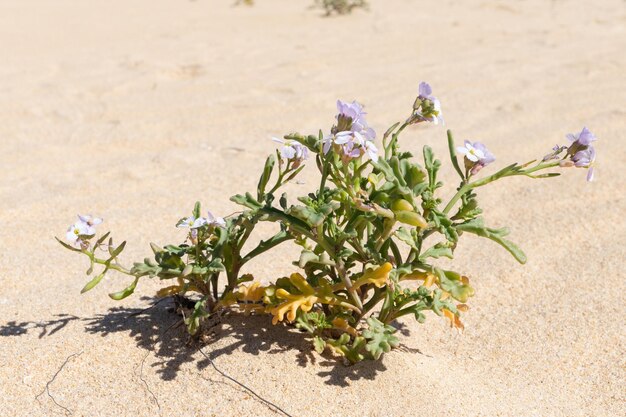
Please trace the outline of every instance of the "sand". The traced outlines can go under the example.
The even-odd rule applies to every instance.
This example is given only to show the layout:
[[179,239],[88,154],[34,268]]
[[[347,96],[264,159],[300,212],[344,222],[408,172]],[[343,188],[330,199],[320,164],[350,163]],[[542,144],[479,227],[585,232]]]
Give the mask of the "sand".
[[[271,408],[214,370],[200,353],[186,346],[185,332],[179,328],[154,341],[177,319],[161,304],[142,316],[126,317],[148,306],[160,283],[142,280],[134,296],[117,303],[105,295],[128,284],[124,276],[112,275],[91,293],[78,294],[85,282],[86,261],[62,249],[52,238],[63,234],[77,212],[100,214],[116,239],[129,241],[123,260],[138,260],[149,254],[149,242],[176,243],[183,237],[174,225],[198,200],[222,216],[236,210],[228,196],[254,188],[265,156],[275,148],[269,137],[296,130],[307,133],[332,126],[336,98],[363,102],[378,133],[407,116],[421,80],[429,80],[442,102],[447,124],[460,139],[482,140],[497,154],[499,166],[540,157],[566,135],[586,125],[599,137],[596,182],[587,185],[582,169],[552,180],[509,179],[479,193],[489,224],[511,226],[512,238],[525,248],[530,261],[523,267],[491,242],[469,237],[457,249],[456,267],[472,278],[476,290],[462,333],[451,330],[445,321],[432,314],[424,325],[405,320],[401,347],[378,362],[364,362],[350,367],[311,352],[309,341],[261,317],[244,320],[228,317],[205,350],[219,368],[295,416],[616,416],[625,414],[625,224],[626,36],[626,4],[622,1],[454,1],[424,2],[401,0],[372,1],[371,11],[338,18],[324,18],[305,1],[258,0],[255,7],[231,7],[231,1],[5,1],[0,4],[0,305],[0,416],[155,416],[218,416],[277,415]],[[445,128],[431,126],[411,129],[402,138],[402,146],[417,153],[426,142],[445,159]],[[248,271],[264,281],[288,273],[294,251],[286,249],[251,266]],[[73,355],[48,388],[58,405],[42,391],[69,356]],[[442,176],[453,179],[454,173],[446,163]],[[315,178],[311,168],[303,174],[310,184]],[[308,186],[292,184],[292,192],[303,192]],[[442,191],[450,196],[452,182]]]

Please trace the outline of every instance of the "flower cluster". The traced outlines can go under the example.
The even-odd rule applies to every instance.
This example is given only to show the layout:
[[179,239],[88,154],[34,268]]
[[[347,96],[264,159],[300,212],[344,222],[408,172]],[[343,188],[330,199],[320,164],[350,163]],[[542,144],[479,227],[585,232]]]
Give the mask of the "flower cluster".
[[574,166],[578,168],[584,168],[588,170],[587,177],[587,181],[592,181],[594,176],[594,167],[596,155],[596,151],[592,144],[598,138],[586,127],[576,134],[567,134],[566,137],[571,144],[568,146],[558,144],[553,147],[552,152],[545,156],[542,161],[559,160],[560,167],[570,167]]
[[432,88],[427,82],[421,82],[419,86],[418,95],[413,106],[413,112],[411,116],[408,120],[410,124],[422,122],[431,122],[435,124],[439,123],[444,124],[443,114],[442,114],[440,101],[436,97],[432,95]]
[[[180,219],[176,226],[190,230],[182,244],[150,245],[154,255],[127,268],[118,260],[127,242],[114,246],[107,232],[91,244],[101,219],[83,215],[67,232],[68,243],[59,241],[66,249],[86,255],[91,263],[87,275],[95,274],[82,290],[91,291],[111,269],[133,278],[126,288],[109,296],[119,301],[133,293],[141,277],[156,278],[171,283],[157,291],[157,297],[174,297],[191,335],[201,334],[203,321],[226,310],[272,315],[272,323],[296,326],[308,334],[317,352],[328,351],[352,363],[367,358],[377,359],[400,343],[396,333],[398,319],[410,316],[423,323],[427,312],[446,318],[452,327],[463,329],[461,315],[468,311],[468,300],[476,293],[467,276],[440,263],[439,258],[452,259],[463,235],[471,234],[488,239],[508,251],[519,263],[526,263],[526,254],[514,243],[507,239],[508,229],[487,226],[478,201],[478,189],[507,177],[551,178],[559,175],[558,169],[570,166],[588,168],[590,180],[595,159],[594,136],[587,128],[569,137],[570,146],[558,145],[541,160],[511,164],[489,173],[495,158],[483,143],[466,140],[462,146],[456,146],[451,130],[447,132],[449,158],[459,178],[454,195],[444,196],[439,175],[441,164],[430,147],[424,145],[420,161],[400,149],[400,135],[406,127],[419,122],[442,123],[441,106],[427,83],[421,83],[411,116],[403,123],[394,123],[384,134],[378,147],[375,133],[366,120],[362,104],[337,101],[338,114],[328,136],[292,133],[276,140],[280,147],[266,159],[255,193],[236,194],[230,198],[243,209],[222,219],[209,212],[204,217],[198,202],[190,215]],[[264,285],[242,269],[256,257],[287,243],[296,246],[301,254],[293,260],[294,272]],[[280,190],[304,169],[310,155],[321,179],[308,193],[292,198]],[[260,223],[275,223],[275,233],[255,243],[249,240]],[[102,259],[95,249],[109,253]]]
[[341,154],[344,162],[359,158],[364,155],[368,158],[374,161],[378,161],[378,150],[374,143],[376,137],[376,133],[368,124],[365,118],[366,113],[363,110],[363,106],[355,101],[349,103],[338,100],[337,105],[338,113],[336,117],[337,123],[331,130],[331,134],[324,138],[323,145],[323,151],[326,155],[335,144],[334,149]]

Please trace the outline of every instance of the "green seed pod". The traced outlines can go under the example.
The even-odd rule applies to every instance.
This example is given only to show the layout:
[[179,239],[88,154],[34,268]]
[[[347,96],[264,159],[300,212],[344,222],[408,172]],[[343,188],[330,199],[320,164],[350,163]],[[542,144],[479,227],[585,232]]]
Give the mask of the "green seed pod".
[[393,202],[391,207],[394,212],[401,211],[414,211],[414,207],[407,201],[403,199],[398,199]]
[[426,220],[420,215],[412,211],[400,210],[402,211],[396,211],[395,214],[397,221],[417,227],[422,228],[426,228],[427,224]]

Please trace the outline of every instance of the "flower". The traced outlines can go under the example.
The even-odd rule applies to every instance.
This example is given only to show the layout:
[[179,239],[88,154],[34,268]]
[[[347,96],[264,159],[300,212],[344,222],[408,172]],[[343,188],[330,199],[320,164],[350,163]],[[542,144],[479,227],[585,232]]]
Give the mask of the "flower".
[[78,215],[78,221],[69,227],[66,233],[67,240],[72,244],[76,246],[80,246],[84,248],[88,247],[88,243],[87,240],[96,234],[96,226],[102,223],[104,219],[88,215]]
[[337,107],[338,113],[336,117],[339,130],[349,130],[358,131],[366,129],[368,126],[365,117],[366,112],[363,111],[363,106],[356,101],[349,103],[337,99]]
[[178,223],[177,226],[179,228],[184,228],[188,227],[192,229],[196,229],[201,227],[207,224],[207,220],[203,217],[199,217],[197,218],[193,216],[189,216]]
[[463,147],[457,147],[457,151],[461,154],[465,155],[465,167],[470,170],[471,174],[473,175],[489,164],[495,161],[495,156],[487,149],[485,145],[479,142],[471,142],[466,140]]
[[[78,215],[79,220],[93,228],[93,227],[98,225],[102,223],[103,219],[102,218],[94,217],[90,215]],[[95,234],[95,229],[93,229],[93,230]]]
[[566,135],[566,138],[572,143],[572,147],[574,145],[585,146],[589,146],[593,142],[597,140],[596,136],[595,136],[588,128],[584,127],[578,134],[573,134],[571,133]]
[[378,160],[378,150],[374,143],[370,141],[369,141],[365,143],[365,153],[372,161],[377,162]]
[[594,176],[594,166],[596,154],[594,147],[589,144],[586,149],[578,151],[571,159],[576,167],[588,168],[587,181],[592,181]]
[[[598,139],[590,130],[584,127],[579,133],[566,135],[567,139],[572,143],[567,150],[565,158],[570,157],[569,161],[576,167],[588,169],[587,181],[592,181],[594,176],[594,166],[596,154],[595,150],[591,144]],[[562,161],[561,165],[565,166],[564,161]]]
[[338,145],[335,149],[340,152],[344,162],[366,155],[372,160],[377,161],[378,157],[378,152],[377,148],[373,143],[376,136],[375,130],[368,126],[363,109],[362,105],[355,101],[349,103],[338,100],[337,105],[338,113],[336,117],[338,122],[331,130],[331,134],[326,136],[323,140],[323,150],[324,154],[328,153],[333,145]]
[[289,140],[285,141],[285,140],[274,137],[273,136],[272,140],[277,143],[284,144],[279,149],[280,154],[282,158],[289,160],[293,160],[296,167],[304,160],[308,159],[308,149],[300,143],[296,141]]
[[225,227],[226,224],[224,219],[221,217],[216,217],[209,211],[208,210],[206,221],[208,225],[215,226]]
[[440,101],[436,97],[432,95],[432,88],[427,82],[420,82],[418,90],[418,95],[413,106],[413,113],[407,122],[412,123],[416,123],[426,121],[436,124],[440,122],[444,124]]
[[204,226],[218,226],[225,227],[225,220],[220,217],[216,217],[209,211],[206,218],[202,217],[195,218],[194,216],[190,216],[180,221],[177,225],[178,228],[185,228],[189,227],[193,231]]
[[88,244],[84,238],[86,236],[91,236],[95,234],[95,230],[86,223],[82,221],[78,221],[69,227],[66,233],[66,238],[72,245],[85,247]]

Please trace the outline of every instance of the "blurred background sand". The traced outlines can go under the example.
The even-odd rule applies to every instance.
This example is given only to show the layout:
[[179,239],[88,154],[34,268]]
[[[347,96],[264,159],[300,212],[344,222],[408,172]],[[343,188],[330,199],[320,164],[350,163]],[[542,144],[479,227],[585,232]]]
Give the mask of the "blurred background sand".
[[[149,1],[7,0],[0,2],[0,240],[0,416],[69,415],[93,416],[138,415],[275,415],[271,409],[214,371],[200,354],[185,346],[183,329],[172,330],[153,346],[160,333],[177,319],[161,305],[142,317],[125,318],[148,305],[159,283],[142,280],[134,296],[117,303],[105,295],[128,284],[123,276],[114,275],[83,296],[85,260],[62,249],[52,237],[62,236],[76,214],[90,212],[106,218],[101,229],[129,242],[123,259],[130,261],[149,255],[149,242],[176,242],[183,237],[173,226],[198,200],[222,216],[236,210],[228,196],[254,188],[265,156],[275,148],[269,137],[296,130],[307,134],[332,125],[336,98],[362,101],[377,132],[408,115],[421,79],[430,82],[442,102],[447,124],[458,138],[484,141],[494,152],[500,165],[541,157],[567,134],[587,125],[599,138],[596,182],[587,185],[583,169],[545,182],[511,178],[479,193],[489,225],[508,225],[530,259],[521,267],[506,252],[486,241],[468,238],[458,247],[457,260],[476,287],[463,334],[450,330],[444,320],[431,315],[424,326],[407,319],[401,339],[404,345],[381,360],[347,367],[309,351],[310,343],[263,318],[226,323],[207,350],[220,368],[296,416],[495,416],[616,416],[625,414],[625,228],[626,14],[625,1],[443,1],[373,0],[370,12],[356,11],[347,17],[325,18],[306,1],[258,0],[254,7],[232,7],[231,1]],[[445,128],[420,126],[405,133],[401,145],[417,153],[426,142],[446,161]],[[249,269],[260,279],[271,279],[289,272],[293,251],[284,250],[279,257],[264,258]],[[35,399],[69,355],[77,352],[50,386],[50,392],[66,412],[45,395]],[[307,186],[292,184],[291,190],[301,193]],[[442,176],[455,178],[447,164]],[[314,179],[312,165],[303,178]]]

